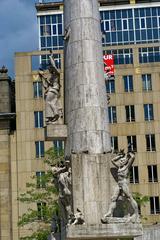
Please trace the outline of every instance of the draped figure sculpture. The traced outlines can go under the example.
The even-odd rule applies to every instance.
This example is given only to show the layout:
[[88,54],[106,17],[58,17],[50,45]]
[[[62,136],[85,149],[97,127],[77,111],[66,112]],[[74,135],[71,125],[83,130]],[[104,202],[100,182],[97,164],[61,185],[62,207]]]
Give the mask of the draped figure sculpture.
[[39,71],[39,75],[42,80],[43,86],[45,90],[44,92],[45,104],[46,104],[45,111],[46,124],[49,124],[57,121],[58,119],[63,117],[62,110],[62,106],[61,108],[59,100],[60,98],[60,73],[57,68],[54,60],[52,52],[50,56],[49,55],[50,60],[50,64],[47,70],[44,70],[40,69]]

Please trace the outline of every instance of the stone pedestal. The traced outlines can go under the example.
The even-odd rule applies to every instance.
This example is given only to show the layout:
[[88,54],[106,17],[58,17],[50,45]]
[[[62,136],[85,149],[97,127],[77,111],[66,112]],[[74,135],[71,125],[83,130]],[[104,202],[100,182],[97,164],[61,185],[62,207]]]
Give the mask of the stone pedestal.
[[57,125],[59,124],[55,125],[57,124],[49,124],[51,125],[47,125],[45,128],[45,137],[46,141],[61,140],[65,140],[67,137],[67,126],[63,124],[59,125],[61,124]]
[[86,239],[105,239],[110,240],[108,239],[116,240],[123,239],[128,240],[132,240],[134,235],[134,237],[142,235],[142,226],[138,224],[132,224],[121,223],[119,224],[110,224],[104,225],[100,224],[94,225],[79,225],[71,226],[67,227],[66,232],[66,234],[67,240],[72,240],[77,239],[75,240]]
[[110,154],[72,154],[72,175],[73,197],[73,205],[74,213],[76,212],[77,208],[81,211],[84,216],[85,224],[89,225],[96,224],[101,224],[101,219],[104,214],[107,210],[110,199],[110,170],[109,166]]

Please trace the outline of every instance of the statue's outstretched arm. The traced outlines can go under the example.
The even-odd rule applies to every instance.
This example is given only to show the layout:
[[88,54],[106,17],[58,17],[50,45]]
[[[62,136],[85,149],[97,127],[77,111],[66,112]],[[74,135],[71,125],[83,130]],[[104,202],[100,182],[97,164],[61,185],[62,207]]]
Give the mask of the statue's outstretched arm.
[[135,154],[132,152],[127,153],[129,154],[128,164],[128,168],[130,168],[132,165],[135,159]]
[[53,59],[53,54],[52,54],[48,57],[50,58],[50,62],[53,68],[57,75],[60,75],[60,73],[57,68],[55,64],[54,57]]

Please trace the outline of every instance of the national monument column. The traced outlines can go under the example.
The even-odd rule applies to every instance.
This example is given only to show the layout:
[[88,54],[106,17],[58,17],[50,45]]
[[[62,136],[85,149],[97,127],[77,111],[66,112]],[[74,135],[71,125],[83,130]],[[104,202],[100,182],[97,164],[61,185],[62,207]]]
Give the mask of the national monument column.
[[[84,216],[85,225],[67,226],[67,239],[115,239],[126,236],[133,240],[133,236],[141,235],[141,229],[138,225],[130,223],[128,224],[122,220],[121,226],[113,222],[107,225],[102,225],[101,221],[102,217],[109,207],[111,195],[110,186],[111,179],[110,168],[110,163],[111,157],[110,152],[110,138],[107,112],[107,98],[105,88],[103,68],[102,45],[101,38],[99,9],[97,0],[64,0],[65,44],[65,122],[68,132],[66,144],[66,156],[71,156],[72,174],[73,211],[74,215],[78,208]],[[124,185],[127,180],[127,176],[122,180]],[[105,216],[102,222],[105,223],[108,216]],[[127,162],[128,155],[123,154]],[[116,203],[113,199],[111,207]],[[122,157],[118,155],[116,160]],[[112,177],[112,186],[114,181]],[[130,199],[133,201],[130,195]]]
[[66,39],[65,50],[65,119],[68,127],[67,150],[70,155],[70,152],[80,153],[88,151],[90,153],[103,153],[110,149],[110,139],[108,127],[107,110],[107,102],[103,69],[102,42],[100,28],[100,18],[98,8],[98,0],[64,0],[64,10],[65,28],[68,32],[68,39]]
[[84,215],[85,224],[95,224],[99,223],[105,209],[107,209],[107,200],[109,192],[109,170],[106,151],[110,150],[110,142],[109,127],[107,113],[107,101],[103,69],[103,65],[102,48],[100,26],[100,19],[97,0],[64,0],[65,43],[65,123],[68,129],[68,134],[66,148],[66,155],[71,155],[72,165],[73,202],[74,213],[78,207]]

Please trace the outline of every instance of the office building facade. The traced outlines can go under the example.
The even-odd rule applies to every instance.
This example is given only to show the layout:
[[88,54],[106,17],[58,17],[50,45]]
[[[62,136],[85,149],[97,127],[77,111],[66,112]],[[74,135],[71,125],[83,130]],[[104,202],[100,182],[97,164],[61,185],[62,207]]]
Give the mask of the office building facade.
[[[102,42],[104,54],[113,54],[114,58],[115,72],[115,78],[106,82],[106,91],[110,96],[110,102],[108,110],[111,133],[111,143],[115,150],[123,148],[126,150],[132,150],[136,152],[136,158],[135,163],[131,171],[130,179],[132,191],[141,193],[144,196],[149,196],[149,201],[145,207],[141,206],[141,214],[147,218],[146,223],[155,223],[160,221],[160,194],[159,190],[160,182],[160,167],[159,158],[160,150],[159,146],[160,142],[159,128],[160,118],[160,113],[158,108],[159,102],[158,98],[160,89],[160,48],[159,44],[160,38],[160,1],[99,1],[99,8],[101,20]],[[63,2],[58,0],[54,2],[36,3],[39,33],[39,50],[62,50],[64,45],[63,38],[64,33],[63,22]],[[48,63],[48,57],[46,54],[41,60],[42,67]]]

